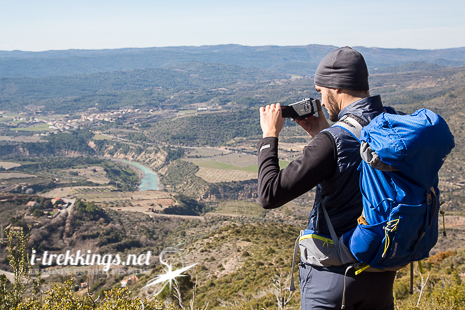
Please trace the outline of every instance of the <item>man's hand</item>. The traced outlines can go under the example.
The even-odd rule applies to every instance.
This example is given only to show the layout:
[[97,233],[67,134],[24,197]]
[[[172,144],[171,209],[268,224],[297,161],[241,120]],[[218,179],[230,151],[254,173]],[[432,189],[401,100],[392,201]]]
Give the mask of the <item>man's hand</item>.
[[263,138],[268,137],[278,137],[284,123],[284,119],[282,117],[281,107],[279,103],[275,104],[268,105],[265,107],[260,107],[260,123],[263,134]]
[[301,126],[312,138],[314,137],[322,130],[330,127],[328,122],[324,116],[323,112],[320,106],[320,110],[318,112],[318,116],[314,115],[302,120],[295,120],[297,124]]

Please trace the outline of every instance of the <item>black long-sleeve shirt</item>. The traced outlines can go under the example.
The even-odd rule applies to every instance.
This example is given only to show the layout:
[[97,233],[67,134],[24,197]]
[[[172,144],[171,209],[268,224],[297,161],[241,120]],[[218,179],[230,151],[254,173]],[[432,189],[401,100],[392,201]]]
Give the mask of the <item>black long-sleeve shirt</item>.
[[[293,162],[285,169],[279,170],[277,154],[277,139],[273,138],[262,139],[259,143],[259,195],[261,204],[265,208],[276,208],[295,198],[318,185],[316,190],[314,207],[310,215],[308,228],[324,234],[330,234],[320,208],[325,208],[330,218],[337,235],[341,235],[357,226],[357,219],[362,212],[363,208],[362,196],[359,186],[360,171],[357,169],[361,163],[360,150],[360,143],[346,130],[337,126],[333,126],[317,134],[314,140],[304,149],[302,157]],[[345,107],[338,115],[339,119],[349,114],[359,117],[368,123],[375,117],[384,111],[380,96],[373,96],[360,99]]]
[[278,151],[278,139],[273,137],[264,138],[259,141],[258,146],[258,176],[259,198],[261,206],[266,209],[270,209],[279,207],[310,190],[318,184],[323,181],[330,178],[334,173],[337,167],[337,150],[333,138],[327,133],[323,132],[316,135],[312,141],[304,148],[302,156],[292,162],[284,169],[280,170],[279,166]]

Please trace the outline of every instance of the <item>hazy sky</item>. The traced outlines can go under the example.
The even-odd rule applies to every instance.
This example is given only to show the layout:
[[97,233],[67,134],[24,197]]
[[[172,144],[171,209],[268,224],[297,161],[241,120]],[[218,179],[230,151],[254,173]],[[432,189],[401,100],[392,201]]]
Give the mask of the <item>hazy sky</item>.
[[75,49],[97,49],[133,47],[180,46],[193,46],[222,44],[263,45],[297,45],[318,44],[397,48],[435,49],[465,46],[465,1],[461,0],[353,0],[289,1],[259,0],[238,1],[204,0],[191,1],[183,0],[59,0],[0,0],[0,50],[18,50],[33,51]]

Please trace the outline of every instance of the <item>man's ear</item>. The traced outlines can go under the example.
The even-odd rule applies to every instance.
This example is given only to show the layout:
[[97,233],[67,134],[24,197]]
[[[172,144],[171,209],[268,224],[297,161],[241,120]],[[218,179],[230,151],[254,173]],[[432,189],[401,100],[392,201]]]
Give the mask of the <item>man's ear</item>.
[[343,93],[342,92],[342,89],[336,88],[335,91],[339,94]]

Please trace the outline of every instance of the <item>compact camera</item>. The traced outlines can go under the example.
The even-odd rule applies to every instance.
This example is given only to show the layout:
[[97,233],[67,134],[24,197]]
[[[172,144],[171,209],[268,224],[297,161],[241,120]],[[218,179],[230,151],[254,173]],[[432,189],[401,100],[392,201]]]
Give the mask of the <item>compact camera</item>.
[[320,100],[316,100],[312,98],[306,98],[302,100],[289,105],[285,105],[281,106],[282,114],[282,118],[289,118],[301,120],[306,118],[312,115],[321,110]]

